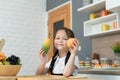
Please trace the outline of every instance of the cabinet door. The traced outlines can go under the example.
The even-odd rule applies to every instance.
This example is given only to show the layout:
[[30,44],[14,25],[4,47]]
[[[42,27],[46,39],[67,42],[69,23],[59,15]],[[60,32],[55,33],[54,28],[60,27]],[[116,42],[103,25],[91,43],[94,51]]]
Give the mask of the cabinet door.
[[55,49],[53,43],[54,38],[53,40],[54,36],[54,34],[57,30],[59,27],[66,27],[70,28],[70,4],[66,4],[66,5],[59,8],[53,11],[48,13],[48,31],[50,34],[51,44],[50,49],[48,53],[48,58],[50,59],[53,55]]

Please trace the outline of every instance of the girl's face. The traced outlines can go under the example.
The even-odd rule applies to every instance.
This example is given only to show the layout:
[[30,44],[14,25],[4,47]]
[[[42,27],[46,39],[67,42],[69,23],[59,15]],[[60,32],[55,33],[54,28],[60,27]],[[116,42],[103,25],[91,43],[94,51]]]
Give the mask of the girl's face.
[[59,30],[56,34],[54,41],[54,43],[55,47],[59,50],[67,49],[67,47],[66,43],[68,39],[68,38],[65,31],[63,30]]

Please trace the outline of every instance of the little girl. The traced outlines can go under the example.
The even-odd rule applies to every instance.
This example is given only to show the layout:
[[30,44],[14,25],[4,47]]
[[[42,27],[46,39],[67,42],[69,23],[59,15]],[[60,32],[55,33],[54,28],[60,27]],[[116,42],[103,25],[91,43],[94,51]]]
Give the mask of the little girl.
[[41,63],[38,68],[36,72],[36,75],[40,75],[48,73],[51,73],[53,75],[61,75],[66,76],[77,75],[78,70],[79,66],[79,59],[77,55],[76,57],[78,49],[79,45],[79,44],[78,40],[74,41],[72,44],[73,48],[71,49],[68,48],[66,44],[67,40],[70,38],[74,38],[74,33],[69,29],[64,27],[59,29],[58,30],[56,33],[54,40],[54,45],[56,49],[56,53],[55,51],[54,55],[51,60],[47,62],[47,55],[43,55],[44,53],[43,49],[41,49],[39,54],[40,54]]

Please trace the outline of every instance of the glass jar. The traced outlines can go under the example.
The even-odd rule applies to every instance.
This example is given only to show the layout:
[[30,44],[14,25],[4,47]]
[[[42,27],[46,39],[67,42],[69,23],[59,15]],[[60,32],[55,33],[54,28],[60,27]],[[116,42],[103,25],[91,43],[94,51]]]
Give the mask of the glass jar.
[[108,58],[102,58],[100,60],[102,65],[103,64],[108,64],[109,62],[108,63]]
[[92,3],[92,0],[83,0],[83,6],[84,6],[88,5]]
[[93,0],[93,3],[99,1],[101,0]]
[[106,58],[102,58],[100,59],[102,68],[109,68],[112,63],[110,59]]
[[118,64],[116,65],[120,66],[120,53],[114,53],[114,64]]

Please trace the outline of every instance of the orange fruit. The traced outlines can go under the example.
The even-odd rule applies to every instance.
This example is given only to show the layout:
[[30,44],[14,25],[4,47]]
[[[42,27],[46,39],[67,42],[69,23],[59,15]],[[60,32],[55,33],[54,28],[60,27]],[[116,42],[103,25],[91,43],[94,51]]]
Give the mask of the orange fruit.
[[5,56],[3,52],[0,52],[0,60],[4,60],[5,58]]
[[74,47],[72,45],[75,40],[76,42],[76,39],[75,38],[71,38],[67,40],[67,47],[72,49]]

